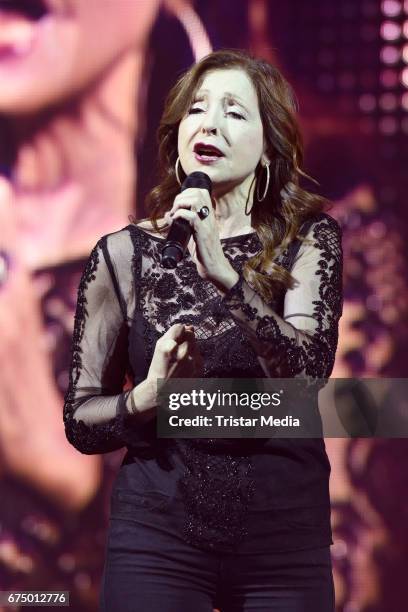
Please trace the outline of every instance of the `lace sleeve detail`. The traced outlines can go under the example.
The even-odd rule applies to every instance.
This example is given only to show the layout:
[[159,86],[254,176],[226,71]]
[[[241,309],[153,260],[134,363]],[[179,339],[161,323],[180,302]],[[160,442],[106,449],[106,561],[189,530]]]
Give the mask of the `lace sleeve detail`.
[[134,419],[127,407],[131,400],[130,391],[123,391],[128,359],[128,330],[107,264],[107,235],[98,241],[90,254],[79,284],[71,352],[71,362],[69,376],[69,384],[65,397],[63,413],[66,436],[70,443],[81,452],[85,454],[95,454],[108,452],[121,448],[134,436],[135,426]]
[[306,377],[324,379],[329,377],[333,368],[338,339],[338,322],[342,312],[343,297],[342,292],[342,263],[341,230],[337,222],[330,215],[322,214],[318,221],[313,223],[306,236],[312,243],[302,244],[291,272],[297,282],[294,288],[285,292],[283,319],[253,290],[240,273],[238,282],[225,294],[222,301],[248,336],[264,369],[269,376],[286,378],[295,377]]

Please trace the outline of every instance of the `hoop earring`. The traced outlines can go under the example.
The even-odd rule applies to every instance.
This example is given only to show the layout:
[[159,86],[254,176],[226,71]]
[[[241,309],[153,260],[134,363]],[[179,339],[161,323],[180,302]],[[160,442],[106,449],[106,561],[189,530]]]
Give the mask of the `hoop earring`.
[[260,202],[264,200],[266,196],[267,192],[269,188],[270,178],[269,163],[266,163],[264,167],[265,169],[266,167],[266,175],[267,175],[265,187],[261,198],[259,195],[259,184],[257,180],[257,186],[256,190],[257,200]]
[[175,172],[177,181],[180,186],[182,185],[182,183],[180,179],[179,174],[180,158],[178,157],[176,161],[175,168]]
[[249,216],[251,212],[253,207],[253,202],[251,208],[248,212],[247,209],[247,205],[250,198],[251,191],[256,178],[254,175],[254,177],[249,188],[247,199],[245,205],[245,215]]

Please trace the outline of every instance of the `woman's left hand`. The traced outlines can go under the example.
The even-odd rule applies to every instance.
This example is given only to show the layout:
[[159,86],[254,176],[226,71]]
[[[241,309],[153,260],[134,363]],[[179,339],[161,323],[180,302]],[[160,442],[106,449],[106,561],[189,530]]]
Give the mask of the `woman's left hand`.
[[[192,227],[192,248],[190,252],[200,277],[224,288],[230,288],[238,279],[238,275],[224,254],[219,236],[212,201],[209,193],[206,189],[189,188],[176,196],[172,208],[164,216],[166,222],[171,224],[176,218],[186,219]],[[209,215],[202,220],[197,213],[203,206],[207,206],[209,210]]]

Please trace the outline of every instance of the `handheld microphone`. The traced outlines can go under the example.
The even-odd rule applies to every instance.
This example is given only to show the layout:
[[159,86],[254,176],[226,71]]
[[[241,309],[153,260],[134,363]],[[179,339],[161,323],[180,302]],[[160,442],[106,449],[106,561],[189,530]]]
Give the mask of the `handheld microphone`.
[[[182,218],[176,218],[173,222],[161,251],[161,263],[162,267],[171,269],[175,268],[184,256],[190,239],[192,234],[193,228],[187,220]],[[195,171],[188,175],[185,179],[181,187],[181,192],[189,188],[196,188],[207,189],[211,196],[212,183],[210,178],[206,173],[199,171]]]

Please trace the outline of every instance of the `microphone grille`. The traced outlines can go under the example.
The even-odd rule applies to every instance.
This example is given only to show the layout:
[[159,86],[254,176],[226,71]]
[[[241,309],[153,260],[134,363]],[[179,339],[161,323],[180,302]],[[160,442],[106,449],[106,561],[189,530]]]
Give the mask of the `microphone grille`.
[[199,171],[194,171],[186,177],[181,187],[181,191],[184,191],[185,189],[192,188],[207,189],[211,193],[212,186],[212,182],[210,178],[206,173]]

